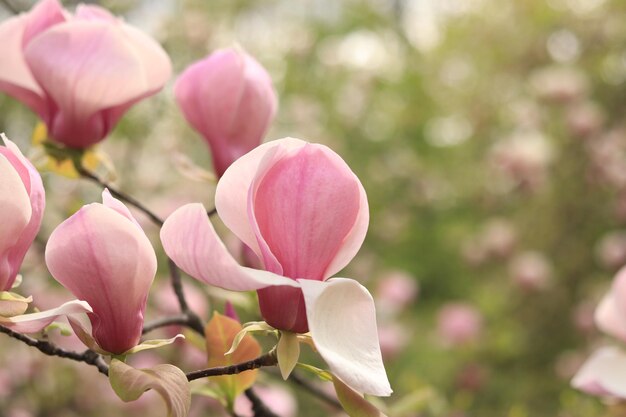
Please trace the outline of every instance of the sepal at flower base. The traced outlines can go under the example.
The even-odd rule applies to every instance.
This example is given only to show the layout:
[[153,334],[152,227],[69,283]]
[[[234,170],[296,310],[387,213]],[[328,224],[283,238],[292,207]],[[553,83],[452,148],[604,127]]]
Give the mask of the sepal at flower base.
[[146,369],[136,369],[114,358],[109,366],[109,378],[111,386],[120,399],[126,402],[135,401],[147,390],[154,389],[163,399],[167,407],[169,417],[186,417],[189,411],[191,400],[190,388],[185,373],[173,365],[165,364]]
[[280,337],[276,350],[277,355],[278,365],[283,379],[287,380],[297,363],[300,355],[300,343],[296,334],[290,332],[282,331]]

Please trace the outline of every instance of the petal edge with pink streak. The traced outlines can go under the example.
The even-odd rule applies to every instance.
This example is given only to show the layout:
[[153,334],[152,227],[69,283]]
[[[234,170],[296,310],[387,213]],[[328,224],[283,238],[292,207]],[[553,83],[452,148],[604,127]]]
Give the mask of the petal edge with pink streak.
[[392,392],[383,363],[378,338],[374,302],[367,289],[354,280],[343,278],[334,278],[325,282],[309,280],[299,280],[304,295],[310,332],[315,345],[320,354],[330,367],[331,371],[352,388],[361,393],[379,396],[389,396]]
[[0,325],[4,326],[20,333],[36,333],[42,330],[60,317],[65,316],[79,315],[91,312],[92,310],[88,303],[84,301],[74,300],[63,304],[57,308],[40,312],[22,315],[9,318],[0,318]]
[[199,203],[192,203],[181,207],[169,216],[161,229],[161,240],[166,254],[184,271],[193,277],[208,284],[235,291],[242,291],[253,290],[273,285],[280,285],[299,286],[295,281],[266,271],[256,270],[240,266],[230,254],[216,233],[208,218],[204,206]]
[[579,370],[571,381],[571,385],[575,388],[592,395],[607,397],[618,397],[626,400],[626,353],[615,347],[603,347],[594,352],[587,360]]

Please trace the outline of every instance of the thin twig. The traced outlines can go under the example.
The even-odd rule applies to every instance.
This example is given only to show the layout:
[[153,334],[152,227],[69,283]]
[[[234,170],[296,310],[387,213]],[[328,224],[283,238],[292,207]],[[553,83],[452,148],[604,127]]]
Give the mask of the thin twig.
[[340,410],[343,409],[339,401],[309,382],[309,381],[303,378],[295,372],[293,372],[288,379],[300,387],[309,394],[314,397]]
[[189,317],[185,314],[180,314],[182,315],[172,316],[161,318],[145,324],[142,331],[142,334],[146,334],[159,328],[174,325],[178,325],[183,326],[190,327],[189,321]]
[[205,377],[237,374],[246,371],[255,369],[266,366],[273,366],[277,364],[277,359],[275,349],[265,354],[252,360],[233,365],[209,368],[201,370],[190,372],[186,374],[188,380],[191,381]]
[[4,326],[0,326],[0,332],[5,334],[28,345],[37,349],[48,356],[55,356],[69,359],[80,362],[83,362],[96,367],[101,374],[108,375],[108,366],[99,354],[91,350],[87,350],[82,353],[64,350],[50,342],[36,339],[14,331]]
[[204,336],[204,325],[198,315],[190,309],[185,297],[180,274],[180,271],[174,262],[170,259],[168,259],[168,263],[170,270],[171,280],[172,286],[179,303],[182,313],[188,317],[187,325],[199,334]]
[[249,399],[252,404],[252,409],[254,413],[254,417],[280,417],[269,409],[262,401],[253,390],[252,388],[248,388],[245,392],[246,397]]
[[96,175],[79,164],[76,164],[76,170],[83,178],[88,179],[104,188],[107,188],[113,196],[120,199],[133,206],[142,212],[154,223],[159,226],[162,226],[164,221],[158,216],[133,197],[114,188],[109,184],[102,180]]

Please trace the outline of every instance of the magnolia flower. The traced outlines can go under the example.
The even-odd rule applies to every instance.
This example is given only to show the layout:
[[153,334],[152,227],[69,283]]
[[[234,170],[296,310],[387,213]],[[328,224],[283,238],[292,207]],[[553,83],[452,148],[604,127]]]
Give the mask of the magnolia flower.
[[115,354],[120,354],[136,346],[142,333],[147,296],[156,272],[157,264],[155,252],[143,231],[124,204],[112,197],[106,189],[103,193],[103,204],[95,203],[85,206],[55,229],[48,240],[45,256],[47,266],[54,278],[81,300],[87,301],[94,311],[88,314],[90,325],[74,320],[69,321],[82,341],[90,333],[101,350]]
[[45,193],[40,175],[30,162],[23,155],[15,144],[2,135],[1,137],[5,146],[0,146],[0,218],[4,219],[0,224],[0,291],[7,291],[12,287],[20,268],[25,255],[39,230],[45,206]]
[[126,24],[98,6],[79,5],[73,16],[62,8],[57,0],[41,0],[30,12],[8,19],[0,25],[0,54],[3,58],[0,68],[0,90],[16,98],[31,108],[46,123],[50,138],[73,148],[85,148],[102,140],[112,129],[125,112],[135,103],[159,91],[171,75],[171,63],[164,51],[156,42],[138,30]]
[[[593,395],[618,397],[626,400],[626,353],[615,347],[604,347],[597,350],[584,364],[572,380],[572,386]],[[622,268],[618,273],[609,292],[604,297],[595,312],[595,322],[599,329],[623,342],[626,342],[626,268]]]
[[277,100],[269,74],[254,58],[239,48],[231,48],[216,51],[204,59],[193,64],[180,75],[175,86],[176,99],[187,120],[205,139],[211,150],[214,168],[218,176],[222,175],[232,162],[260,144],[276,112]]
[[382,361],[376,326],[375,309],[372,297],[366,289],[354,280],[343,278],[328,279],[345,266],[355,256],[365,237],[369,218],[366,194],[358,179],[341,158],[327,147],[289,138],[264,144],[234,162],[221,178],[216,191],[216,207],[223,221],[263,262],[264,271],[240,266],[228,252],[209,221],[202,204],[189,204],[178,209],[167,219],[161,231],[161,238],[166,252],[185,272],[205,283],[236,291],[258,290],[261,312],[266,321],[277,329],[301,333],[309,331],[318,351],[339,378],[359,392],[382,396],[390,395],[391,390]]

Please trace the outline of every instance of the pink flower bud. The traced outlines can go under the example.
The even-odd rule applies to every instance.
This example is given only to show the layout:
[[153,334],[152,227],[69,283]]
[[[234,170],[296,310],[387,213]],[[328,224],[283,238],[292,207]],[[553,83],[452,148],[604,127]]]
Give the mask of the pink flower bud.
[[97,6],[79,6],[73,16],[62,8],[57,0],[41,0],[30,12],[8,19],[0,25],[0,54],[3,58],[3,63],[0,67],[0,90],[20,100],[40,116],[47,126],[50,138],[73,148],[85,148],[102,140],[113,128],[125,112],[135,103],[155,93],[161,89],[171,74],[171,65],[168,57],[160,46],[152,39]]
[[379,281],[376,294],[376,300],[379,307],[379,312],[391,315],[397,314],[409,306],[414,301],[418,294],[419,289],[417,281],[413,276],[401,271],[392,271],[383,275]]
[[2,135],[5,146],[0,146],[0,218],[6,219],[0,222],[0,291],[9,290],[15,281],[25,255],[39,230],[45,206],[45,193],[40,175],[30,162],[23,155],[15,144]]
[[138,343],[142,332],[147,296],[156,272],[156,255],[148,239],[128,210],[120,201],[115,199],[106,190],[103,194],[103,204],[95,203],[85,206],[55,229],[49,239],[46,249],[46,263],[53,277],[80,299],[88,302],[94,312],[88,314],[92,327],[92,335],[101,348],[111,353],[120,354],[133,347]]
[[440,309],[437,320],[438,322],[437,329],[440,339],[445,345],[452,346],[464,345],[475,341],[481,335],[483,324],[483,320],[481,315],[473,306],[463,303],[448,303]]
[[179,77],[175,86],[176,99],[187,120],[205,139],[211,150],[215,172],[218,176],[222,175],[231,163],[260,144],[276,112],[277,100],[269,74],[255,59],[245,52],[236,48],[219,50],[188,67]]

